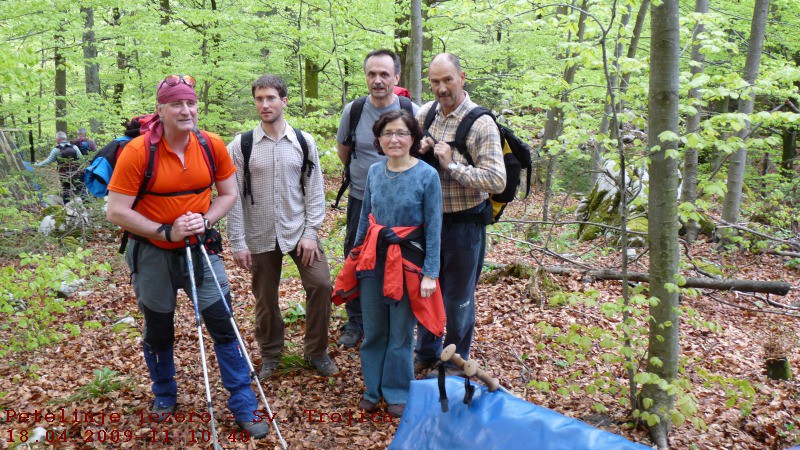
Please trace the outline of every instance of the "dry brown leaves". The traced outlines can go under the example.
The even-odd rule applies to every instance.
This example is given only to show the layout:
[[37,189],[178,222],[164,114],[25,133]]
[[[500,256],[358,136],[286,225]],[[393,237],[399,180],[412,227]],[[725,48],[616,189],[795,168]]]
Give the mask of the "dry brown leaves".
[[[0,424],[0,445],[7,446],[10,437],[16,438],[40,425],[48,430],[51,448],[207,448],[209,424],[198,421],[164,424],[142,423],[140,413],[150,407],[150,383],[141,354],[140,332],[112,333],[109,326],[121,317],[134,316],[139,332],[142,323],[123,261],[115,253],[116,243],[98,243],[93,248],[97,258],[113,262],[113,277],[88,297],[86,307],[63,316],[63,321],[80,324],[87,320],[101,321],[103,329],[84,329],[80,336],[0,363],[0,392],[6,392]],[[706,319],[722,325],[718,334],[682,325],[681,348],[687,375],[698,399],[699,414],[708,425],[706,432],[685,424],[671,431],[670,444],[673,448],[755,449],[788,447],[800,438],[796,429],[800,411],[797,381],[778,382],[765,379],[760,341],[770,320],[798,325],[797,319],[746,312],[703,296],[684,300]],[[568,368],[558,364],[560,357],[548,346],[537,352],[536,344],[548,341],[535,326],[539,321],[564,328],[574,324],[614,327],[597,309],[579,305],[554,308],[533,303],[525,297],[525,280],[505,278],[491,285],[480,285],[477,292],[477,324],[472,357],[501,379],[502,384],[519,397],[575,418],[591,417],[594,402],[605,403],[610,424],[602,427],[638,442],[648,443],[646,431],[627,426],[628,413],[611,395],[562,395],[540,392],[525,385],[528,380],[551,381],[583,369],[573,383],[590,383],[595,372],[608,372],[624,383],[625,370],[593,358]],[[385,448],[391,442],[398,420],[385,422],[361,416],[356,405],[363,391],[358,352],[334,347],[344,315],[338,311],[331,320],[331,354],[342,371],[335,377],[325,378],[303,368],[275,376],[262,385],[283,436],[291,448],[327,449],[350,448]],[[181,294],[176,315],[176,352],[179,410],[186,414],[207,412],[194,315],[189,299]],[[784,280],[800,286],[800,273],[784,268],[781,259],[770,255],[718,254],[707,243],[694,244],[691,252],[728,269],[730,277]],[[210,336],[205,338],[214,411],[221,443],[227,448],[281,448],[274,432],[261,442],[239,442],[241,437],[226,408],[227,393],[220,382]],[[253,335],[253,305],[248,274],[235,268],[229,253],[224,255],[233,293],[236,318],[257,368],[260,362]],[[93,379],[93,370],[106,367],[121,374],[130,384],[105,398],[61,403]],[[750,415],[724,405],[730,395],[717,383],[704,384],[700,370],[715,376],[745,380],[757,391]],[[565,291],[599,290],[601,301],[615,301],[621,294],[619,282],[589,282],[578,277],[552,277]],[[537,261],[526,250],[509,241],[498,238],[487,253],[487,260],[507,264],[516,260],[535,265]],[[303,290],[298,279],[286,279],[281,282],[282,308],[303,299]],[[286,327],[287,351],[302,355],[303,320]],[[21,422],[20,414],[48,410],[60,415],[63,408],[66,420]],[[508,215],[525,215],[539,199],[532,196],[528,201],[510,205]],[[714,296],[734,304],[750,305],[750,299],[740,294],[716,292]],[[593,263],[598,267],[618,267],[619,254],[598,255]],[[20,364],[38,364],[38,380],[20,372]],[[328,213],[324,235],[332,231],[332,225],[342,212]],[[646,257],[634,262],[630,270],[647,271]],[[797,351],[789,357],[796,372],[800,366]],[[780,302],[800,301],[796,290]],[[533,253],[544,264],[564,264]],[[94,421],[72,420],[74,414]],[[105,423],[97,423],[104,412]]]

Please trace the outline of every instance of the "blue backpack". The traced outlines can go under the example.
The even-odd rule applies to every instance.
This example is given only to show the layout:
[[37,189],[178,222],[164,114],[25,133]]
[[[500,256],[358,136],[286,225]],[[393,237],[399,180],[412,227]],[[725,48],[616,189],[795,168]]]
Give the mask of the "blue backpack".
[[111,141],[98,151],[96,156],[92,160],[89,167],[85,169],[84,176],[84,183],[90,193],[96,197],[101,198],[108,195],[108,186],[118,157],[125,146],[132,138],[128,136],[120,136]]

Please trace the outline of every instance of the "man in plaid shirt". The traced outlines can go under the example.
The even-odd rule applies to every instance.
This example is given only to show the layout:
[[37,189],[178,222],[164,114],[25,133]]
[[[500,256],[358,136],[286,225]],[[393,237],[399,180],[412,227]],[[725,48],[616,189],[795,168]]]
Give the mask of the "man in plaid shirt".
[[[433,165],[438,167],[442,187],[443,207],[440,282],[447,317],[444,343],[423,327],[419,327],[416,348],[415,372],[419,373],[432,365],[438,359],[443,345],[456,344],[456,350],[464,359],[468,359],[475,323],[475,289],[483,264],[486,240],[485,226],[492,221],[492,208],[488,198],[489,194],[502,192],[505,186],[506,176],[498,127],[489,116],[483,115],[476,120],[466,138],[466,148],[475,164],[469,165],[466,158],[447,143],[453,141],[459,122],[476,106],[464,89],[466,76],[456,55],[443,53],[434,57],[429,66],[429,83],[437,101],[421,106],[416,119],[424,126],[426,116],[431,108],[436,108],[436,115],[422,143],[421,153],[433,152]],[[455,374],[454,368],[449,368],[450,374]]]

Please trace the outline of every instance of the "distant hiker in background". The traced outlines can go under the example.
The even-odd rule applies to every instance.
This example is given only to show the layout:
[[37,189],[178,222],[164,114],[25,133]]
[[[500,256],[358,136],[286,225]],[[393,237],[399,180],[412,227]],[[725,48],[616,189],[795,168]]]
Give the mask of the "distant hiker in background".
[[93,140],[89,139],[87,136],[87,130],[84,128],[79,128],[77,132],[78,137],[70,142],[74,145],[79,148],[79,149],[83,155],[86,155],[97,150],[96,146]]
[[[186,75],[169,75],[158,84],[156,113],[142,123],[142,135],[128,143],[116,164],[109,186],[107,217],[109,221],[125,229],[133,241],[125,254],[138,304],[144,319],[142,343],[144,357],[152,383],[154,399],[149,416],[159,422],[170,418],[176,408],[178,389],[175,377],[174,347],[175,335],[174,328],[177,290],[181,289],[197,300],[199,312],[213,340],[223,386],[230,392],[227,405],[237,424],[254,438],[262,438],[268,434],[268,424],[257,417],[258,402],[252,389],[245,349],[240,348],[228,309],[232,309],[229,284],[222,261],[217,253],[221,250],[221,241],[209,246],[209,264],[201,263],[202,258],[196,237],[204,233],[208,236],[220,236],[211,227],[227,214],[237,197],[234,165],[221,138],[217,135],[197,129],[198,108],[194,77]],[[197,277],[196,292],[192,295],[192,280],[188,267],[195,267]],[[151,172],[153,184],[142,183],[147,171]],[[183,376],[187,377],[192,370],[184,367]],[[212,203],[212,186],[216,188],[217,194]],[[193,262],[187,261],[187,245]],[[196,369],[192,376],[200,376]]]
[[[368,170],[372,164],[385,161],[386,157],[379,154],[374,145],[373,125],[381,114],[388,111],[403,109],[415,115],[419,107],[406,98],[395,93],[395,88],[400,79],[401,65],[399,57],[391,50],[382,49],[373,51],[366,55],[363,66],[366,82],[369,92],[368,96],[361,97],[346,105],[343,111],[336,136],[338,155],[344,167],[345,180],[339,192],[339,198],[349,184],[349,191],[346,215],[346,233],[343,252],[346,257],[352,249],[358,225]],[[338,343],[347,348],[355,347],[364,336],[360,300],[355,299],[345,304],[348,319]]]
[[124,147],[134,138],[140,135],[141,122],[150,117],[149,116],[137,116],[124,123],[125,131],[123,135],[114,139],[97,151],[90,164],[84,172],[84,182],[89,192],[96,197],[104,197],[108,195],[108,185],[111,179],[116,162]]
[[289,125],[284,117],[284,110],[288,104],[286,81],[275,75],[265,74],[252,83],[253,104],[262,121],[259,125],[235,138],[227,147],[236,166],[239,194],[228,218],[228,233],[236,265],[251,272],[252,289],[255,300],[255,337],[259,344],[262,361],[259,378],[268,379],[278,365],[284,349],[284,324],[279,302],[279,288],[284,254],[295,262],[306,296],[306,320],[304,344],[304,357],[322,376],[337,374],[339,370],[328,354],[328,332],[331,309],[330,297],[331,293],[330,270],[318,233],[323,224],[325,213],[324,185],[316,144],[311,135]]
[[60,181],[62,186],[62,199],[64,204],[69,202],[73,194],[80,195],[83,191],[83,171],[81,168],[81,161],[83,156],[78,147],[68,142],[67,133],[60,131],[56,133],[57,143],[45,160],[35,164],[35,167],[41,167],[57,161]]

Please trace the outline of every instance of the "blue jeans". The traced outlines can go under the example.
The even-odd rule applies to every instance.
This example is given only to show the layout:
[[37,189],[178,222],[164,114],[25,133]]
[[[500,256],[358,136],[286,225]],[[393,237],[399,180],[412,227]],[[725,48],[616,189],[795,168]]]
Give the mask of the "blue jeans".
[[415,320],[407,295],[399,302],[390,299],[390,304],[385,301],[382,293],[383,285],[381,278],[370,277],[359,280],[365,336],[360,348],[360,355],[363,379],[366,390],[363,397],[376,404],[382,396],[387,404],[404,404],[408,401],[410,382],[414,379],[413,366],[413,335]]
[[475,289],[483,264],[486,242],[485,224],[477,223],[454,223],[445,217],[442,225],[440,283],[446,315],[445,336],[438,338],[422,326],[417,327],[418,337],[416,347],[417,359],[432,362],[439,359],[443,346],[456,344],[456,351],[465,360],[469,359],[470,347],[474,332],[475,318]]

